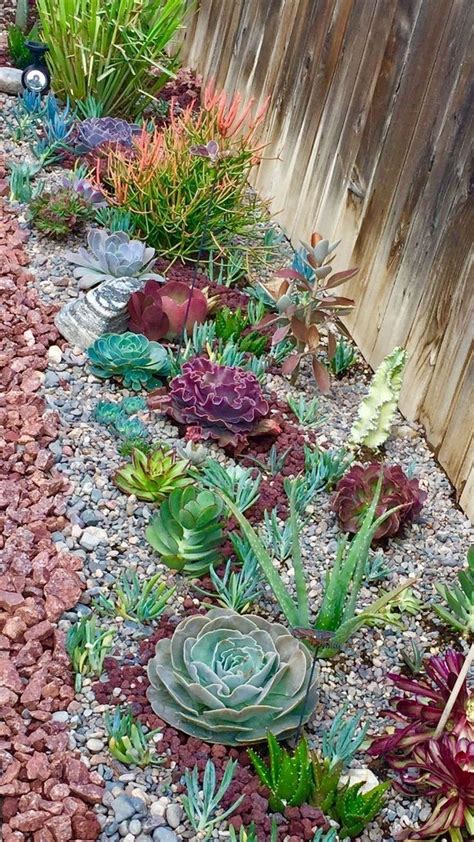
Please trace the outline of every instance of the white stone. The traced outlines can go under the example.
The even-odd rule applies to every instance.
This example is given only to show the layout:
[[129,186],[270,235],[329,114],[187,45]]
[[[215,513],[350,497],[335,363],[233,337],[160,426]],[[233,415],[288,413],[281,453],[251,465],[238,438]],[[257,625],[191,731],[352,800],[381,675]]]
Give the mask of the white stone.
[[364,794],[370,791],[378,785],[379,781],[372,771],[366,768],[355,768],[353,769],[349,769],[347,773],[341,775],[340,782],[341,786],[346,784],[353,785],[358,783],[362,783],[360,792]]
[[153,802],[150,806],[150,812],[152,816],[164,817],[165,813],[165,806],[157,801]]
[[62,352],[58,345],[53,345],[48,348],[47,355],[50,362],[57,364],[62,361]]
[[0,67],[0,91],[7,94],[16,95],[22,92],[23,88],[21,83],[22,71],[16,68]]
[[87,739],[86,745],[89,750],[93,752],[99,752],[103,750],[104,744],[102,740],[94,738]]
[[93,550],[100,544],[107,544],[107,531],[101,527],[91,526],[85,528],[79,542],[82,547],[87,550]]

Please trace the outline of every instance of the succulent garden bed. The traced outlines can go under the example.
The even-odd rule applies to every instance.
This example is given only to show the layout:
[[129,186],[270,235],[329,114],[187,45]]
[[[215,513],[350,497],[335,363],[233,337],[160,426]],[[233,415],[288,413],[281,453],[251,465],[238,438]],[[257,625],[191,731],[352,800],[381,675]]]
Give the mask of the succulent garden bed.
[[417,426],[395,412],[406,354],[395,348],[373,375],[344,333],[340,319],[354,304],[339,289],[355,271],[331,272],[335,247],[317,234],[295,254],[247,186],[247,175],[259,154],[258,127],[265,114],[200,86],[192,72],[182,70],[136,126],[129,118],[127,99],[97,101],[2,97],[0,101],[0,295],[2,299],[2,415],[0,609],[0,807],[4,842],[90,840],[137,842],[218,839],[267,842],[449,838],[458,842],[473,832],[474,793],[471,671],[464,679],[448,721],[435,733],[472,641],[472,569],[465,571],[471,529]]

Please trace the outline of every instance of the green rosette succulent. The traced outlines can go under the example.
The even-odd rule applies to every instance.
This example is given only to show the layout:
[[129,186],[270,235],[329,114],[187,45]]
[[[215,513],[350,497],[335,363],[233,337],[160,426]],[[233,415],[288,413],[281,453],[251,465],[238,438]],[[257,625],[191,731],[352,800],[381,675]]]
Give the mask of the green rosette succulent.
[[116,378],[123,380],[123,386],[137,391],[143,388],[150,390],[161,385],[160,380],[166,378],[169,372],[169,363],[167,354],[163,346],[156,342],[150,341],[143,335],[128,332],[121,334],[105,334],[95,341],[87,351],[90,363],[90,369],[93,374],[101,379]]
[[319,670],[317,666],[311,678],[311,656],[305,645],[293,636],[284,626],[253,615],[242,616],[230,609],[214,608],[206,616],[194,615],[180,622],[171,639],[163,639],[157,643],[154,656],[148,663],[149,688],[148,698],[155,713],[171,726],[207,742],[230,745],[242,745],[263,741],[270,730],[278,739],[285,739],[297,729],[301,719],[308,720],[316,705]]
[[183,460],[177,460],[173,451],[169,451],[162,447],[158,447],[148,455],[137,449],[132,450],[131,463],[125,465],[115,474],[114,482],[121,490],[128,494],[134,494],[138,499],[153,502],[160,502],[171,492],[175,489],[184,487],[192,481],[186,474],[189,463]]
[[161,561],[169,567],[189,575],[200,576],[207,572],[210,567],[220,560],[219,547],[222,540],[222,524],[219,520],[224,510],[224,503],[211,490],[202,490],[193,485],[176,489],[163,501],[157,514],[150,523],[146,531],[146,537],[151,546],[161,555]]

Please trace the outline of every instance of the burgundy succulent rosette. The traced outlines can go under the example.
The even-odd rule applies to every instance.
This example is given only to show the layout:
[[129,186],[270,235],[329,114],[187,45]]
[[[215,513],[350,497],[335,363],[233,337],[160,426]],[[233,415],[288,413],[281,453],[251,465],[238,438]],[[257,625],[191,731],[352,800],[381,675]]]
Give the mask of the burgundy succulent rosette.
[[150,340],[159,341],[164,338],[171,339],[178,337],[185,327],[189,335],[195,324],[201,324],[205,321],[208,310],[208,301],[202,290],[190,288],[187,284],[176,281],[169,281],[163,285],[153,280],[148,280],[143,289],[132,294],[128,303],[128,309],[130,317],[129,329],[134,332],[143,334]]
[[376,513],[377,517],[394,507],[401,506],[376,531],[374,540],[396,535],[404,523],[413,520],[419,513],[427,496],[425,492],[421,490],[417,479],[408,477],[399,465],[381,465],[377,462],[366,465],[353,465],[338,484],[332,502],[332,508],[337,514],[345,532],[354,533],[359,530],[367,510],[374,496],[381,471],[383,475],[381,491]]
[[236,445],[245,443],[248,436],[278,433],[280,429],[274,420],[267,418],[269,411],[269,405],[254,374],[241,368],[219,365],[203,357],[196,357],[185,363],[182,368],[182,373],[171,381],[169,394],[165,397],[151,396],[149,402],[150,407],[164,410],[179,423],[188,426],[187,437],[195,440],[213,438],[222,446],[229,444]]

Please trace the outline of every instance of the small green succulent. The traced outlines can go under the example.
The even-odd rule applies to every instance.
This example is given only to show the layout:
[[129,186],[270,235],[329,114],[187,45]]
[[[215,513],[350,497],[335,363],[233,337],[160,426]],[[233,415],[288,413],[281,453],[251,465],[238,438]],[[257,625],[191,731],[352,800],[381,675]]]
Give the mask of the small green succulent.
[[104,718],[105,727],[109,738],[108,745],[112,755],[126,765],[134,765],[142,767],[150,765],[156,765],[161,762],[149,744],[152,739],[162,729],[156,729],[145,733],[140,722],[135,720],[129,707],[124,712],[117,706],[112,718],[109,713],[105,713]]
[[140,581],[135,571],[125,571],[121,576],[115,587],[114,599],[110,599],[101,594],[95,602],[95,607],[102,613],[114,616],[120,616],[127,620],[137,621],[144,623],[158,619],[162,614],[171,598],[176,591],[175,587],[169,588],[161,579],[161,574],[157,573],[146,581]]
[[255,751],[248,749],[248,755],[261,781],[270,791],[269,805],[272,812],[283,812],[287,806],[300,806],[307,803],[314,786],[312,768],[312,761],[305,737],[300,739],[293,753],[287,751],[281,747],[273,734],[269,733],[267,737],[269,758],[269,765],[265,763]]
[[329,368],[335,376],[339,376],[345,373],[348,369],[354,365],[357,360],[357,353],[354,347],[348,343],[341,337],[336,346],[336,349],[334,355],[329,362]]
[[114,477],[115,484],[123,491],[128,494],[134,494],[138,499],[152,502],[159,503],[174,489],[184,487],[192,481],[190,477],[186,475],[189,462],[177,459],[175,453],[162,447],[157,447],[148,455],[137,449],[132,451],[131,462],[118,470]]
[[105,658],[113,646],[113,635],[110,631],[101,629],[97,627],[95,615],[91,617],[83,617],[69,628],[66,638],[66,650],[71,659],[71,663],[75,676],[75,688],[77,692],[81,689],[83,675],[91,675],[97,677],[101,675]]
[[471,546],[468,552],[468,568],[457,573],[459,584],[450,588],[445,585],[436,583],[436,589],[448,605],[445,607],[434,603],[433,608],[441,619],[458,631],[465,637],[470,638],[474,635],[474,546]]
[[254,355],[258,357],[262,355],[265,351],[267,346],[268,340],[266,336],[261,334],[256,331],[252,331],[239,339],[238,344],[240,350]]
[[177,488],[163,501],[157,514],[150,523],[146,531],[146,538],[153,548],[159,553],[164,564],[171,568],[190,575],[199,576],[203,574],[220,559],[219,546],[222,540],[222,524],[220,520],[224,510],[224,503],[211,491],[188,485],[184,488]]
[[123,334],[105,334],[95,341],[91,347],[87,350],[92,374],[102,379],[117,378],[122,380],[125,387],[138,391],[143,388],[150,390],[162,384],[159,380],[167,377],[169,366],[167,354],[163,346],[156,342],[150,341],[144,335],[127,332]]
[[372,821],[380,811],[384,801],[384,795],[391,783],[384,782],[364,793],[360,791],[363,784],[344,785],[337,793],[332,815],[340,824],[339,836],[342,840],[347,837],[358,838],[368,823]]
[[241,335],[248,324],[247,316],[239,309],[233,311],[228,307],[224,307],[218,311],[215,318],[216,336],[220,339],[227,341],[232,339],[237,340]]

